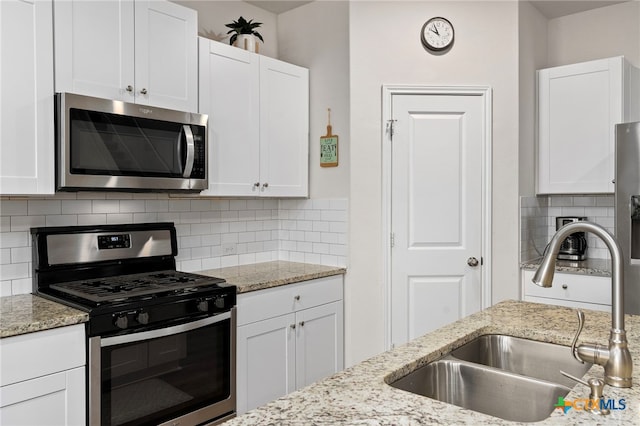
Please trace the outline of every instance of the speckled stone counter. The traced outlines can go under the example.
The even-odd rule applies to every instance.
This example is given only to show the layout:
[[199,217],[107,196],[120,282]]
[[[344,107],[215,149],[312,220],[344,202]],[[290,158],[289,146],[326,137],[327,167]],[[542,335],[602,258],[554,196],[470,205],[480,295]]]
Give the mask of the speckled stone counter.
[[[480,335],[499,333],[566,345],[570,345],[577,323],[575,312],[568,308],[517,301],[506,301],[414,340],[407,344],[376,356],[323,380],[229,421],[225,426],[240,425],[416,425],[439,424],[505,425],[514,423],[393,388],[387,384]],[[625,399],[627,409],[613,412],[607,417],[598,417],[583,411],[569,410],[566,414],[556,409],[550,417],[536,424],[544,425],[613,424],[640,424],[640,316],[626,316],[626,328],[634,365],[634,388],[618,389],[605,385],[604,398]],[[610,314],[585,310],[586,322],[581,340],[606,344],[611,323]],[[582,385],[576,385],[565,400],[588,398],[589,389]],[[603,368],[594,365],[585,377],[603,377]],[[558,401],[548,401],[552,405]]]
[[[560,272],[586,275],[607,276],[611,276],[611,260],[605,259],[588,259],[584,261],[573,261],[559,260],[557,261],[555,270]],[[538,258],[530,261],[522,262],[520,268],[526,270],[536,270],[542,261],[542,258]]]
[[83,312],[52,301],[28,294],[26,295],[7,296],[0,298],[0,338],[2,338],[60,327],[70,325],[82,323],[88,321],[88,314]]
[[345,268],[295,262],[281,261],[272,261],[270,262],[258,263],[254,264],[199,271],[200,274],[216,277],[224,278],[228,283],[237,286],[237,293],[244,293],[324,277],[346,273]]

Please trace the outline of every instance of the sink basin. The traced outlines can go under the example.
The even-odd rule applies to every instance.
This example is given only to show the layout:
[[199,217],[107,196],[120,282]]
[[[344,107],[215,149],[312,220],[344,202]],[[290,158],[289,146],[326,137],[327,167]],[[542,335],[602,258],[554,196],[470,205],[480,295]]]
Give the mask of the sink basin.
[[567,395],[575,383],[558,372],[562,370],[577,377],[582,377],[593,364],[581,364],[573,358],[569,347],[502,335],[485,335],[477,338],[437,360],[419,368],[390,384],[393,387],[472,410],[507,420],[521,422],[536,422],[545,419],[552,413],[559,398]]
[[593,365],[589,363],[580,363],[573,358],[569,347],[555,344],[536,341],[504,335],[483,335],[451,352],[451,356],[462,360],[480,364],[527,376],[560,384],[571,388],[577,383],[560,374],[560,369],[576,377],[582,377]]
[[505,371],[452,359],[442,359],[425,365],[391,384],[393,387],[465,408],[511,421],[522,422],[535,422],[547,418],[553,411],[555,402],[569,393],[570,389],[562,385],[530,378]]

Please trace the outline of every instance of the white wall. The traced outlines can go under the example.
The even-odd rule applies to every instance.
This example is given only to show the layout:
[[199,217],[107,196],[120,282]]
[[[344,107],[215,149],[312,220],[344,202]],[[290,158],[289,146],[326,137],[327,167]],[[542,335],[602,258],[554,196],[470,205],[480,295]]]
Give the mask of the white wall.
[[546,66],[547,54],[547,19],[536,9],[527,1],[519,3],[519,123],[519,195],[533,195],[535,191],[535,158],[536,152],[535,148],[536,84],[536,70]]
[[[388,84],[456,85],[490,85],[493,89],[493,233],[492,238],[493,302],[518,297],[518,44],[517,2],[460,2],[402,1],[384,2],[357,1],[350,4],[351,112],[351,166],[349,268],[347,283],[347,296],[357,301],[348,317],[351,327],[347,364],[352,364],[384,349],[382,259],[381,210],[381,85]],[[422,25],[430,16],[444,16],[452,22],[456,30],[456,43],[450,53],[440,56],[430,54],[423,49],[419,36]],[[487,19],[500,25],[487,25]]]
[[[349,193],[350,149],[349,106],[349,26],[348,3],[344,1],[316,1],[278,15],[279,59],[310,68],[310,198],[339,197],[347,197]],[[327,134],[327,108],[331,109],[332,134],[339,136],[339,166],[327,168],[320,167],[320,137]]]
[[277,18],[275,14],[239,0],[223,1],[209,1],[197,0],[193,1],[171,0],[173,2],[198,11],[198,31],[201,36],[228,43],[230,35],[226,34],[229,29],[224,25],[237,20],[241,15],[247,20],[253,19],[256,22],[262,22],[263,25],[256,29],[262,36],[264,40],[264,44],[260,42],[259,51],[262,55],[278,58],[277,28]]
[[548,66],[555,66],[608,57],[623,55],[634,65],[640,67],[640,1],[630,1],[606,7],[549,20],[548,27]]

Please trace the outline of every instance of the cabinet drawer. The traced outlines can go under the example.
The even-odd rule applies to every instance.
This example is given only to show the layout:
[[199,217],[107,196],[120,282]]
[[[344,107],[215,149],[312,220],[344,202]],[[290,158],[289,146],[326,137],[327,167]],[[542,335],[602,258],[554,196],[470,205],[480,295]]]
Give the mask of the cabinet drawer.
[[237,321],[238,325],[246,324],[289,313],[343,299],[343,275],[336,275],[273,288],[240,294],[237,299]]
[[69,326],[31,333],[0,339],[0,386],[6,385],[78,367],[85,366],[85,330],[83,324]]
[[549,288],[545,288],[535,285],[531,281],[535,271],[523,271],[524,289],[525,296],[557,299],[585,303],[593,303],[603,305],[611,305],[611,278],[609,277],[583,275],[575,274],[555,273],[552,286]]

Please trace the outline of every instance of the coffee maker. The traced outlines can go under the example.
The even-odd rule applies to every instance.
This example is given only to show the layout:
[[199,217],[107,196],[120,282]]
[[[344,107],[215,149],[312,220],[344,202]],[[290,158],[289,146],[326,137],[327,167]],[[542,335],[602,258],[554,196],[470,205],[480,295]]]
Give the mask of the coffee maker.
[[[562,243],[557,258],[560,260],[564,260],[581,261],[586,259],[587,241],[585,232],[575,232],[567,237]],[[556,217],[556,231],[565,225],[573,222],[584,221],[588,219],[586,217],[565,216],[561,217]]]

